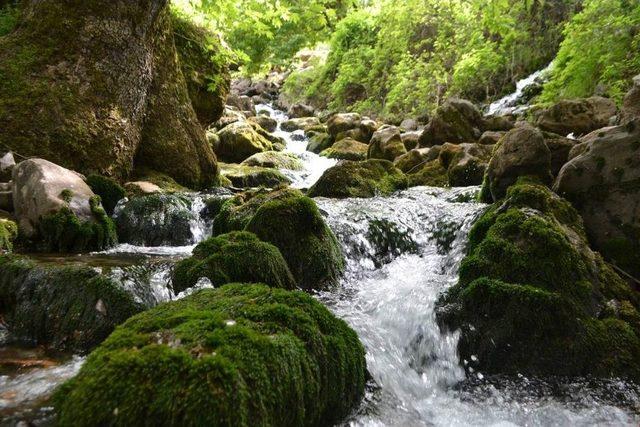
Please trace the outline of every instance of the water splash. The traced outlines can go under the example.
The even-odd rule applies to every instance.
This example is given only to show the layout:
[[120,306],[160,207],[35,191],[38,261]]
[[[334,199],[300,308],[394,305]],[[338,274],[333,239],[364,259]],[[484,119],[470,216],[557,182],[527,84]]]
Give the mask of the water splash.
[[537,71],[516,83],[516,91],[492,103],[487,110],[487,114],[492,115],[499,115],[518,114],[522,113],[528,109],[528,106],[524,105],[518,106],[518,102],[522,97],[525,89],[542,77],[544,77],[551,69],[553,64],[549,64],[546,68]]

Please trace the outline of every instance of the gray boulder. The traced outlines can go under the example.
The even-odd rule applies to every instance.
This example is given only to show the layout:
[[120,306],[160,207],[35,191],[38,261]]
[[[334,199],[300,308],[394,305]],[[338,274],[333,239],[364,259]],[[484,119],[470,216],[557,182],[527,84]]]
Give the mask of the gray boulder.
[[555,133],[566,136],[572,133],[579,136],[608,125],[611,118],[616,115],[617,108],[614,102],[609,99],[595,96],[593,97],[584,99],[562,100],[548,108],[536,113],[535,124],[542,130]]
[[393,161],[398,157],[406,153],[407,151],[401,137],[399,129],[394,126],[384,126],[373,134],[369,147],[367,157],[371,159],[383,159]]

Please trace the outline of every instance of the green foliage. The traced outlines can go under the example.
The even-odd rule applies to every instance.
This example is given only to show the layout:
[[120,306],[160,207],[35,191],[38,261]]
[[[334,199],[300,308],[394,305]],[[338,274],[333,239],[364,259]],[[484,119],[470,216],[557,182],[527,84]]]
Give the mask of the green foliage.
[[288,289],[295,289],[295,282],[287,265],[279,250],[271,244],[260,241],[255,235],[247,232],[233,232],[210,238],[197,245],[191,257],[181,261],[175,266],[172,283],[174,292],[178,293],[195,285],[200,278],[207,277],[215,288],[224,284],[237,282],[264,283],[270,286]]
[[97,345],[111,333],[114,327],[142,309],[131,296],[112,280],[98,273],[90,267],[41,267],[26,258],[8,255],[0,257],[0,311],[13,336],[26,342],[49,346],[61,350],[86,351]]
[[304,77],[294,73],[292,79],[284,88],[290,94],[301,92],[299,86],[315,76],[315,83],[309,86],[305,94],[307,100],[321,106],[342,110],[346,109],[391,119],[400,119],[407,115],[423,115],[441,103],[446,97],[457,96],[480,102],[497,97],[513,89],[514,81],[546,65],[553,59],[560,41],[563,24],[575,11],[578,0],[554,0],[527,2],[511,0],[448,0],[382,0],[379,10],[354,11],[339,23],[330,41],[331,51],[325,64],[320,71],[304,70]]
[[115,180],[99,175],[93,174],[86,177],[86,183],[94,193],[101,197],[102,203],[105,210],[109,215],[113,214],[114,209],[119,201],[125,197],[126,193],[123,187],[118,184]]
[[10,5],[3,6],[5,7],[0,6],[0,37],[10,33],[14,29],[17,24],[19,16],[19,12],[18,8]]
[[18,235],[18,227],[16,223],[10,220],[6,219],[0,218],[0,253],[5,252],[11,252],[13,249],[13,244],[16,239]]
[[564,31],[565,38],[555,61],[551,80],[545,87],[541,99],[545,101],[554,101],[560,98],[589,97],[597,90],[603,90],[612,98],[620,102],[631,83],[631,78],[640,71],[640,2],[627,0],[585,0],[583,10],[572,19]]
[[112,425],[117,426],[153,424],[163,426],[175,425],[242,426],[333,426],[347,416],[363,395],[366,371],[364,349],[355,332],[312,297],[304,293],[272,288],[263,285],[233,284],[214,290],[203,290],[181,300],[164,304],[131,318],[90,355],[78,375],[58,389],[53,400],[58,416],[58,425]]

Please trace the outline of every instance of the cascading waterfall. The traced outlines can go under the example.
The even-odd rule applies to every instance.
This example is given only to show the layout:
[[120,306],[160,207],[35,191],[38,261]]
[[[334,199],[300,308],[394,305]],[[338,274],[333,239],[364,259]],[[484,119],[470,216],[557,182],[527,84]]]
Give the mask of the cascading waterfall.
[[[341,243],[347,262],[347,269],[340,285],[317,295],[333,312],[351,325],[360,337],[367,351],[367,363],[371,378],[365,400],[347,423],[352,426],[509,425],[634,425],[639,423],[640,394],[636,386],[619,381],[596,381],[577,379],[552,381],[529,378],[484,377],[480,372],[466,371],[457,353],[458,332],[441,332],[435,318],[435,304],[440,294],[456,283],[458,267],[464,255],[467,232],[486,206],[474,201],[478,187],[450,189],[417,187],[390,196],[367,199],[317,199],[318,206]],[[152,247],[121,245],[108,252],[84,256],[80,260],[119,280],[138,300],[150,306],[178,297],[169,287],[171,267],[175,261],[190,254],[192,247]],[[75,357],[64,359],[58,366],[38,368],[23,374],[0,375],[0,418],[7,414],[20,418],[52,391],[54,387],[76,373],[84,359]],[[298,187],[308,187],[333,162],[311,153],[303,155],[305,169],[292,178]],[[194,244],[211,234],[210,223],[203,214],[204,202],[202,195],[192,195],[192,232]],[[305,141],[297,141],[289,134],[286,139],[288,151],[304,150]],[[279,123],[287,118],[283,113],[270,110]],[[50,409],[44,408],[37,417],[50,415]]]
[[518,105],[524,93],[525,89],[546,75],[551,69],[553,64],[549,64],[546,68],[537,71],[516,83],[516,91],[490,104],[487,110],[487,114],[493,115],[497,115],[520,114],[524,112],[528,109],[528,105]]

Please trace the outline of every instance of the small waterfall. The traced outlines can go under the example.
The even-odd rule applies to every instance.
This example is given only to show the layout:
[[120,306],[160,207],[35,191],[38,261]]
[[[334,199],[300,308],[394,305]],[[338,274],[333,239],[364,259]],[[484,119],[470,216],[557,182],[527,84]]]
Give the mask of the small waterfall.
[[544,77],[551,69],[553,64],[549,64],[546,68],[537,71],[516,83],[516,91],[490,104],[487,110],[487,114],[492,115],[499,115],[518,114],[522,113],[528,109],[528,105],[522,103],[521,100],[526,89]]
[[258,104],[255,109],[259,112],[265,112],[277,121],[277,128],[274,134],[284,139],[286,143],[286,148],[284,152],[293,154],[299,158],[303,164],[302,170],[282,170],[280,171],[292,181],[291,186],[295,188],[309,188],[319,179],[326,170],[336,164],[336,160],[327,158],[314,153],[307,150],[308,140],[303,131],[300,130],[292,132],[283,131],[281,125],[289,119],[288,115],[268,104]]

